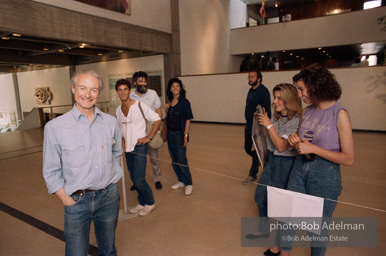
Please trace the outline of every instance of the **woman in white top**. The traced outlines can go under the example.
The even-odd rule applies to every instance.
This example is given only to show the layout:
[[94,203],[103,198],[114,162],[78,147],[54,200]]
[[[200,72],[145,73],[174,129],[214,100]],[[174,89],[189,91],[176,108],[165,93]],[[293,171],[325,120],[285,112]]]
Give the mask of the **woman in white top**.
[[[161,120],[158,114],[152,111],[150,107],[143,103],[133,100],[129,97],[131,85],[129,81],[125,79],[117,80],[116,89],[122,103],[116,110],[116,115],[119,122],[123,137],[123,145],[128,171],[133,182],[137,189],[139,204],[128,211],[131,213],[137,213],[141,216],[145,216],[155,209],[155,205],[152,191],[145,179],[147,158],[147,143],[151,141],[159,127]],[[141,113],[140,106],[142,109],[144,115],[148,121],[154,122],[152,131],[148,134],[146,134],[146,122]]]

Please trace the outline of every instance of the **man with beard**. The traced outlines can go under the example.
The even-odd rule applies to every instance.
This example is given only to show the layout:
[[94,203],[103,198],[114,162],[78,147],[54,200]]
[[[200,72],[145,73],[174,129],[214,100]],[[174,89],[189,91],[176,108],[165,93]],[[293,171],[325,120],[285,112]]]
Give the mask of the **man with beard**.
[[243,184],[246,185],[256,181],[259,165],[259,161],[256,152],[252,148],[253,141],[252,140],[252,132],[253,118],[256,111],[257,106],[260,105],[264,108],[267,113],[269,118],[271,117],[271,103],[270,94],[268,90],[262,83],[262,76],[260,72],[255,70],[249,72],[248,79],[248,83],[251,87],[248,93],[246,101],[245,114],[246,123],[245,132],[245,139],[244,148],[247,154],[252,157],[252,165],[249,172],[249,176],[243,181]]
[[[130,93],[130,98],[134,100],[142,102],[146,104],[162,118],[161,103],[159,98],[157,94],[154,90],[147,88],[148,76],[147,72],[139,71],[133,74],[133,84],[135,85],[136,89]],[[149,144],[147,150],[153,170],[153,181],[155,182],[155,186],[157,190],[162,189],[162,185],[160,181],[161,176],[160,171],[160,165],[158,159],[158,149],[154,149]],[[135,184],[129,190],[135,190]]]

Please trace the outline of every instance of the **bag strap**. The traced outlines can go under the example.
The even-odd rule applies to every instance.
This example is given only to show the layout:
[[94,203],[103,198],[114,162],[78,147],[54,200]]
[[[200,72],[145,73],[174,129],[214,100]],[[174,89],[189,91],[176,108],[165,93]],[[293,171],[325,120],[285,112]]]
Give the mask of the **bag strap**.
[[142,115],[146,122],[148,122],[148,121],[145,117],[140,103],[142,102],[138,102],[139,108]]

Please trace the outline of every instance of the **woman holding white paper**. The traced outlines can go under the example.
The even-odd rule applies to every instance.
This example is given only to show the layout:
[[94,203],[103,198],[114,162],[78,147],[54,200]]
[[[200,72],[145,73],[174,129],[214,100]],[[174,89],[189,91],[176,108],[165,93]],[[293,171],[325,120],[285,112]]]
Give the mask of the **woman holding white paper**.
[[[258,209],[259,217],[267,217],[267,186],[271,186],[286,189],[287,187],[289,176],[297,154],[296,150],[290,146],[287,140],[290,135],[296,133],[299,124],[299,120],[302,110],[300,97],[298,97],[296,88],[290,84],[279,84],[274,87],[273,91],[274,99],[273,104],[274,113],[270,121],[266,113],[262,114],[257,114],[259,123],[267,128],[268,133],[267,140],[267,147],[270,152],[268,160],[259,179],[255,194],[255,199]],[[257,233],[246,235],[251,239],[269,236],[268,222],[263,221],[261,219]]]
[[[310,105],[304,109],[302,115],[298,133],[290,136],[288,142],[297,150],[299,154],[291,171],[287,189],[293,191],[324,198],[323,217],[331,217],[336,206],[336,202],[342,190],[341,179],[340,164],[350,166],[354,163],[354,146],[350,119],[347,110],[337,102],[341,95],[342,91],[340,86],[331,72],[317,64],[312,64],[293,77],[299,91],[299,95],[305,103]],[[326,247],[313,247],[311,242],[311,256],[325,255]],[[290,247],[282,247],[280,256],[285,256],[290,255]],[[273,253],[275,248],[271,248]]]

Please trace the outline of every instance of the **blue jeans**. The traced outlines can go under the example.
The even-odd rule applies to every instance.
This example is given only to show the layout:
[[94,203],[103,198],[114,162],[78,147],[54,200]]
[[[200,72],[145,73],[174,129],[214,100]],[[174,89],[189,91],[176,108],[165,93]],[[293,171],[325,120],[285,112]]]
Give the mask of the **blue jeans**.
[[254,150],[252,150],[253,141],[252,140],[252,126],[247,126],[245,127],[244,136],[244,140],[245,138],[244,144],[244,148],[246,153],[252,157],[252,164],[249,172],[249,176],[254,177],[252,178],[257,178],[257,174],[259,169],[259,162],[256,151]]
[[64,226],[65,246],[65,255],[70,256],[85,256],[88,254],[90,226],[93,220],[98,247],[98,255],[117,255],[115,244],[115,230],[117,225],[119,209],[119,202],[120,198],[117,184],[111,184],[104,189],[92,192],[84,192],[81,194],[76,194],[72,196],[76,203],[70,206],[65,206]]
[[[256,188],[255,195],[255,201],[257,204],[258,211],[259,213],[259,217],[267,217],[267,189],[266,185],[283,189],[287,188],[290,173],[296,158],[295,156],[276,156],[272,151],[269,155],[269,159],[262,172],[259,179],[258,184]],[[269,228],[267,224],[269,223],[260,221],[259,232],[264,233],[269,233]]]
[[[293,191],[328,199],[337,200],[342,191],[340,166],[325,159],[319,157],[311,161],[305,161],[301,154],[296,158],[294,166],[291,172],[287,189]],[[336,202],[328,200],[324,200],[323,217],[331,217],[336,207]],[[317,256],[324,255],[326,251],[327,247],[313,247],[313,243],[311,243],[311,256]],[[289,251],[292,247],[281,247],[285,251]],[[322,232],[321,236],[326,236],[326,234]]]
[[183,147],[184,141],[184,137],[182,131],[173,131],[167,130],[167,136],[169,153],[171,157],[172,161],[172,166],[177,176],[179,181],[186,185],[192,185],[192,177],[188,165],[186,154],[186,147]]
[[147,145],[136,145],[132,152],[125,152],[125,156],[128,170],[131,178],[136,188],[138,194],[138,198],[139,204],[143,206],[146,205],[154,205],[154,200],[153,196],[152,191],[145,178],[146,174],[147,154]]

